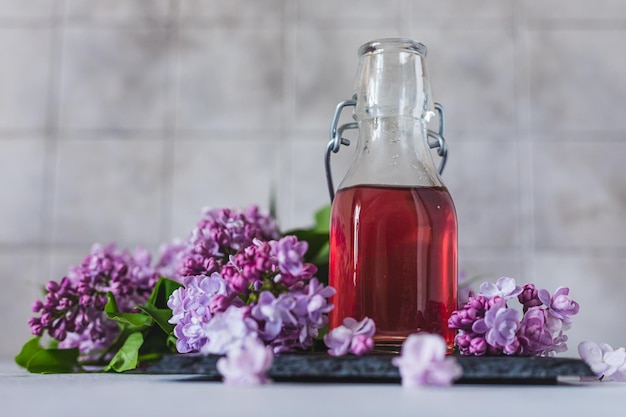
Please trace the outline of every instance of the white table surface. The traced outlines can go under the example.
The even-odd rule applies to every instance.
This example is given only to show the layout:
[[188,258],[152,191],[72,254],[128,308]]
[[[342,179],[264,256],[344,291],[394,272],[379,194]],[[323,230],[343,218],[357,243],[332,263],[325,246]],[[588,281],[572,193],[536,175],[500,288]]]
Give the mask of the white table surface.
[[55,375],[38,375],[30,374],[14,365],[10,359],[0,360],[0,416],[84,417],[99,416],[187,416],[191,417],[264,416],[278,417],[335,416],[459,416],[463,417],[514,416],[586,417],[605,416],[623,416],[626,403],[626,383],[610,382],[582,382],[571,380],[552,386],[486,385],[459,385],[448,388],[403,389],[400,385],[378,384],[305,384],[277,383],[259,387],[245,388],[226,386],[218,382],[195,381],[188,375],[75,374]]

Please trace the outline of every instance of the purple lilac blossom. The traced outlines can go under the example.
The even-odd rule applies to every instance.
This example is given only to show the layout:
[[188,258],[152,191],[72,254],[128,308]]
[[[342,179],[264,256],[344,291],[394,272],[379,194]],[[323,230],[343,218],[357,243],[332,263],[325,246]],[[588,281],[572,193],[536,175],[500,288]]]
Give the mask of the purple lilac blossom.
[[[279,238],[280,234],[276,223],[271,217],[260,212],[258,206],[252,206],[246,210],[223,209],[204,209],[203,216],[184,243],[182,249],[178,252],[175,260],[178,264],[175,266],[176,276],[169,277],[180,281],[182,276],[195,275],[209,275],[213,272],[219,271],[222,266],[226,264],[230,256],[251,245],[255,239],[266,241]],[[168,264],[170,269],[174,269],[173,265]]]
[[217,297],[234,300],[231,296],[227,282],[223,279],[219,273],[215,272],[209,276],[190,276],[183,278],[183,286],[175,290],[171,295],[167,304],[172,311],[172,316],[168,322],[175,324],[174,333],[177,338],[177,349],[181,354],[200,350],[208,341],[204,326],[212,319],[214,313],[218,312],[213,301]]
[[518,310],[508,309],[505,303],[503,301],[493,305],[486,311],[484,319],[478,319],[472,326],[472,331],[478,334],[485,334],[485,339],[488,344],[500,348],[504,348],[508,345],[515,342],[516,332],[519,326],[519,315]]
[[479,288],[479,294],[488,297],[500,296],[506,300],[518,296],[522,291],[522,287],[516,285],[515,279],[508,277],[500,277],[495,284],[487,282],[482,283]]
[[399,370],[401,376],[402,384],[405,388],[413,388],[426,385],[437,386],[449,386],[462,375],[462,369],[454,357],[446,357],[446,352],[447,348],[445,340],[439,335],[426,333],[421,333],[417,334],[411,334],[405,341],[402,346],[401,355],[393,359],[392,362]]
[[603,343],[599,344],[593,342],[585,341],[578,344],[578,351],[580,356],[590,367],[593,372],[602,380],[609,380],[626,381],[626,351],[624,347],[616,349],[607,344]]
[[308,243],[304,241],[300,241],[294,236],[287,236],[280,240],[271,242],[272,255],[277,259],[278,267],[280,273],[275,278],[276,282],[281,282],[288,286],[294,285],[298,281],[310,279],[317,271],[316,267],[312,264],[307,264],[303,263],[303,257],[308,248]]
[[563,321],[566,329],[571,322],[571,316],[576,315],[579,310],[579,304],[569,297],[569,288],[560,286],[551,297],[547,290],[543,289],[538,291],[538,296],[542,303],[548,307],[548,313],[555,318]]
[[[370,346],[373,348],[373,339],[376,329],[374,321],[366,316],[362,321],[358,321],[350,317],[346,317],[343,322],[343,325],[333,329],[324,336],[324,342],[329,349],[328,353],[333,356],[342,356],[350,352],[354,354],[363,354],[368,352],[363,351],[363,347]],[[359,335],[359,340],[355,344],[354,339]],[[372,339],[371,342],[362,339]]]
[[60,282],[52,281],[45,285],[47,293],[43,302],[38,300],[33,305],[33,312],[40,313],[40,317],[33,317],[29,321],[33,334],[40,336],[47,331],[50,336],[59,341],[59,348],[78,348],[83,357],[88,356],[91,352],[105,348],[114,340],[118,332],[118,326],[106,318],[104,307],[107,302],[107,292],[113,292],[119,309],[124,312],[130,312],[146,301],[158,279],[158,274],[150,265],[151,260],[148,252],[139,248],[134,254],[116,249],[115,245],[102,246],[94,244],[90,253],[79,266],[71,267],[67,275]]
[[223,377],[224,383],[232,385],[242,385],[246,386],[263,384],[271,381],[266,377],[266,374],[272,366],[273,356],[271,348],[264,345],[261,341],[254,337],[247,337],[240,346],[229,350],[224,358],[220,358],[217,363],[217,369]]
[[526,313],[529,308],[543,305],[538,296],[538,291],[533,284],[525,284],[522,288],[522,292],[518,296],[518,300],[523,306],[523,312]]
[[[297,255],[289,261],[302,266],[289,272],[290,282],[288,287],[285,281],[276,282],[276,276],[280,274],[278,255],[281,251],[272,248],[302,248],[295,237],[288,236],[278,241],[263,242],[256,239],[248,246],[231,256],[220,272],[212,274],[213,280],[219,279],[220,285],[202,290],[194,289],[203,286],[194,278],[184,278],[183,286],[172,295],[169,305],[173,312],[171,323],[176,325],[174,331],[179,352],[222,353],[239,344],[248,333],[253,333],[277,353],[312,346],[313,340],[328,323],[327,315],[334,306],[327,301],[336,292],[330,287],[325,286],[309,274],[315,267],[302,261],[303,251],[296,251]],[[245,313],[238,318],[230,305],[242,309],[246,303]],[[231,341],[228,334],[232,331],[240,331]],[[201,276],[202,282],[209,280]]]

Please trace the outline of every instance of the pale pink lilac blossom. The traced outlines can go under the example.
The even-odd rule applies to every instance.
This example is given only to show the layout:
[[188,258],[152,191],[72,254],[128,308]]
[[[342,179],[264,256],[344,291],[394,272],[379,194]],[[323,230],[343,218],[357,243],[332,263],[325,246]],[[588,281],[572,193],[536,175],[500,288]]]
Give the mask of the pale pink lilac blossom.
[[324,342],[329,349],[328,353],[333,356],[343,356],[350,352],[356,355],[362,355],[369,352],[373,347],[373,339],[376,329],[374,321],[366,316],[362,321],[358,321],[350,317],[346,317],[343,322],[343,325],[337,327],[329,331],[324,337]]
[[580,356],[589,366],[594,373],[598,376],[600,380],[607,380],[626,381],[626,351],[624,347],[616,349],[609,345],[604,343],[597,343],[586,341],[578,344],[578,351]]
[[401,377],[402,385],[407,388],[413,388],[423,386],[449,386],[462,375],[462,368],[453,357],[446,356],[447,346],[445,340],[439,335],[427,333],[419,333],[417,334],[411,334],[403,343],[400,356],[393,359],[392,362],[399,370]]
[[220,358],[216,364],[218,372],[222,375],[224,384],[244,386],[248,386],[264,384],[270,382],[267,373],[271,368],[273,360],[273,354],[271,348],[264,345],[262,341],[254,337],[247,337],[239,347],[228,350],[226,357]]

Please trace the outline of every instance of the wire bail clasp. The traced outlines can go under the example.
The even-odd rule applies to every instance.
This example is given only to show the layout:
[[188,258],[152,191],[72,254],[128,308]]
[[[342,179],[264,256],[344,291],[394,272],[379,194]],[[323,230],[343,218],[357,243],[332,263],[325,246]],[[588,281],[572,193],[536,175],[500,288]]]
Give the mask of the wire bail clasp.
[[[337,153],[342,145],[349,146],[351,142],[347,139],[342,137],[344,130],[358,129],[358,123],[354,122],[344,124],[339,127],[339,122],[342,111],[346,107],[355,107],[357,103],[355,97],[354,99],[341,101],[336,107],[331,124],[330,133],[330,139],[327,145],[325,155],[325,167],[327,183],[331,204],[334,199],[335,193],[330,163],[331,153]],[[434,106],[438,114],[439,120],[439,126],[437,132],[428,129],[427,133],[428,141],[428,146],[432,149],[437,148],[438,155],[442,158],[438,170],[439,174],[442,174],[446,164],[448,155],[448,150],[444,135],[444,126],[445,122],[443,106],[436,102]]]

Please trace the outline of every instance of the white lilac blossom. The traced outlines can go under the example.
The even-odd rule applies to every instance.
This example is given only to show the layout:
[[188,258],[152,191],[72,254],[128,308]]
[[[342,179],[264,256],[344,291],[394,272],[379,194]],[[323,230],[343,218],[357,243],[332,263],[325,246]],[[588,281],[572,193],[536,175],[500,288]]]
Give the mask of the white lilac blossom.
[[224,383],[234,385],[257,385],[266,383],[270,381],[266,375],[272,364],[273,360],[273,356],[271,348],[266,346],[258,339],[254,337],[248,337],[241,345],[235,348],[228,350],[226,357],[220,358],[217,362],[217,369],[223,377]]
[[626,351],[624,347],[616,349],[605,343],[598,344],[593,342],[585,341],[578,344],[578,351],[580,356],[590,367],[593,372],[598,376],[600,380],[607,380],[626,381]]
[[327,301],[336,292],[332,288],[321,284],[313,275],[316,271],[315,266],[304,262],[303,257],[308,245],[293,236],[288,236],[276,241],[265,242],[254,238],[249,246],[244,247],[229,258],[219,271],[211,274],[183,278],[183,287],[176,290],[171,296],[168,305],[174,314],[169,322],[175,325],[174,334],[177,339],[177,350],[182,353],[201,352],[206,354],[225,353],[241,344],[246,337],[253,335],[272,348],[275,353],[310,348],[319,331],[328,324],[328,314],[334,306]]
[[[567,336],[563,333],[571,327],[572,316],[578,313],[579,305],[569,297],[569,288],[560,286],[551,297],[547,290],[537,290],[533,284],[527,284],[522,287],[517,286],[513,278],[503,277],[496,284],[482,283],[479,294],[471,296],[466,304],[452,314],[448,322],[450,328],[460,330],[455,339],[461,355],[500,355],[551,356],[567,350]],[[518,311],[512,308],[507,303],[516,296],[523,309],[521,319]]]
[[373,349],[373,339],[376,329],[374,321],[366,316],[362,321],[358,321],[350,317],[348,317],[343,320],[343,325],[337,327],[329,331],[324,337],[324,342],[329,349],[328,353],[333,356],[343,356],[350,352],[356,355],[362,355],[369,352]]
[[522,287],[516,285],[515,280],[509,277],[500,277],[495,284],[489,282],[485,282],[480,285],[478,294],[483,296],[490,297],[499,296],[507,300],[511,298],[516,297],[522,292]]
[[392,362],[399,370],[401,377],[402,385],[407,388],[413,388],[423,386],[449,386],[462,375],[462,369],[454,357],[446,357],[447,346],[445,340],[440,335],[427,333],[419,333],[417,334],[411,334],[403,343],[400,356],[393,359]]

